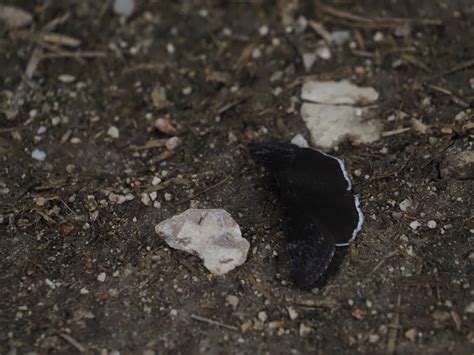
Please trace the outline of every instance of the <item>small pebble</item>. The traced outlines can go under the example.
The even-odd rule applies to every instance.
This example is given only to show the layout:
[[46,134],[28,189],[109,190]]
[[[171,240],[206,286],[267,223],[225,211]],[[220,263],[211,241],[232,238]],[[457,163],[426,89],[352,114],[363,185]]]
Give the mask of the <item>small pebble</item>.
[[412,328],[408,330],[404,333],[405,338],[411,341],[411,342],[415,342],[416,340],[417,334],[417,330],[414,328]]
[[158,177],[157,176],[153,177],[152,181],[152,185],[155,186],[161,183],[162,180]]
[[46,204],[48,200],[46,198],[42,197],[38,197],[34,199],[35,204],[41,207],[45,205],[46,205]]
[[260,311],[257,316],[258,318],[261,322],[265,322],[268,318],[266,312],[264,311]]
[[427,227],[431,229],[432,229],[436,228],[437,224],[436,221],[432,220],[431,220],[427,222]]
[[317,48],[316,51],[317,56],[321,58],[322,59],[327,60],[331,59],[332,55],[330,49],[326,46],[324,45]]
[[373,38],[374,41],[377,42],[381,42],[384,38],[384,34],[379,31],[377,32],[376,32]]
[[120,16],[129,17],[133,14],[135,7],[135,5],[134,0],[115,0],[113,5],[113,9],[114,13]]
[[175,47],[172,43],[168,43],[166,46],[167,52],[172,55],[173,54],[175,53]]
[[261,37],[266,36],[269,32],[269,27],[265,25],[264,25],[259,28],[259,33]]
[[411,208],[412,204],[411,200],[409,199],[404,199],[401,203],[400,201],[399,207],[402,212],[406,212]]
[[164,196],[166,201],[171,201],[172,199],[172,195],[169,193],[165,193]]
[[106,274],[107,273],[103,272],[101,273],[97,276],[97,280],[100,282],[104,282],[106,278]]
[[188,87],[183,88],[182,93],[183,95],[187,95],[186,96],[191,94],[192,92],[192,87],[190,86],[186,86]]
[[292,307],[289,307],[287,308],[289,316],[291,320],[295,320],[297,319],[299,315],[296,310]]
[[46,153],[42,150],[36,149],[34,149],[31,154],[31,157],[36,160],[40,161],[44,161],[46,157]]
[[308,326],[307,326],[303,323],[301,323],[299,327],[299,335],[302,336],[307,336],[312,330],[312,328]]
[[47,127],[45,126],[40,126],[37,130],[37,134],[40,135],[44,134],[47,130]]
[[141,196],[141,202],[146,206],[150,206],[152,203],[152,201],[149,195],[147,194],[149,193],[142,193]]
[[371,334],[369,337],[369,343],[373,344],[377,343],[380,339],[380,336],[377,334]]
[[464,310],[465,313],[470,314],[474,314],[474,302],[472,302],[466,306]]
[[170,316],[172,317],[176,317],[178,315],[178,311],[174,309],[170,310]]
[[119,138],[119,131],[117,127],[113,126],[112,126],[108,129],[107,133],[110,137],[115,139]]
[[63,75],[59,75],[58,80],[63,83],[71,83],[75,81],[75,77],[71,75],[67,74],[61,74]]
[[178,137],[175,136],[168,139],[165,144],[167,149],[169,150],[173,150],[180,146],[182,144],[182,140]]
[[262,55],[262,50],[261,52],[260,48],[255,48],[252,52],[251,56],[252,56],[253,59],[257,59],[261,57]]
[[239,303],[239,298],[237,296],[233,295],[227,295],[225,299],[228,304],[235,310]]
[[417,228],[421,226],[421,223],[417,221],[414,221],[409,224],[409,225],[412,230],[416,230]]

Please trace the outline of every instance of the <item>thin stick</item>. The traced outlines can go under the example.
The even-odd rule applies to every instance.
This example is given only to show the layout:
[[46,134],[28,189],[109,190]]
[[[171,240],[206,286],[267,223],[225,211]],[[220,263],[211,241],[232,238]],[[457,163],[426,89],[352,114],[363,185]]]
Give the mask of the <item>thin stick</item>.
[[474,59],[472,59],[454,66],[450,69],[439,74],[441,76],[447,75],[469,68],[469,67],[474,66]]
[[410,127],[406,127],[408,128],[402,128],[394,130],[388,131],[386,131],[382,133],[382,137],[387,137],[404,133],[411,130],[412,128]]
[[465,108],[469,108],[470,107],[470,103],[469,103],[465,100],[447,89],[438,86],[432,85],[426,85],[430,88],[438,92],[446,95],[450,97],[453,102]]
[[22,127],[10,127],[6,128],[0,128],[0,133],[7,133],[19,130],[21,130],[24,128]]
[[43,54],[41,59],[47,59],[68,58],[102,58],[106,57],[106,53],[105,52],[95,51],[73,52],[67,51],[63,51],[65,52],[51,53]]
[[387,354],[390,355],[394,353],[395,351],[397,337],[398,329],[400,322],[400,315],[399,311],[400,311],[401,300],[401,296],[399,293],[397,303],[397,312],[388,334],[387,350]]
[[178,202],[177,201],[177,205],[187,202],[197,197],[198,196],[203,194],[221,185],[230,179],[230,175],[220,181],[215,184],[208,187],[195,194],[191,197],[182,201]]
[[341,19],[359,23],[362,25],[375,26],[386,26],[390,27],[395,26],[406,23],[417,23],[427,25],[439,26],[443,24],[442,20],[434,19],[404,18],[396,18],[392,17],[380,18],[369,18],[360,16],[349,12],[343,11],[328,5],[324,4],[319,1],[318,0],[316,4],[319,9],[327,14]]
[[193,314],[192,316],[191,314],[191,318],[195,320],[217,326],[232,330],[237,331],[238,331],[238,328],[237,327],[226,324],[219,322],[203,317],[196,315]]
[[398,249],[397,249],[384,256],[382,259],[373,269],[366,277],[366,279],[376,272],[389,258],[398,254]]
[[253,275],[245,271],[243,271],[245,275],[247,278],[257,290],[259,292],[271,303],[273,302],[273,297],[270,293],[269,291],[268,291],[258,282],[256,280],[253,276]]
[[35,73],[40,62],[44,55],[42,49],[38,47],[35,47],[26,67],[25,71],[25,75],[27,79],[32,79]]
[[327,299],[321,299],[297,300],[293,301],[294,304],[304,307],[313,308],[320,308],[333,309],[337,307],[338,305],[335,300],[329,298]]
[[58,335],[64,339],[64,340],[70,344],[80,352],[83,353],[87,351],[88,350],[77,341],[73,338],[67,334],[63,333],[58,333]]
[[333,41],[332,35],[328,31],[322,23],[313,21],[309,21],[308,23],[311,29],[321,36],[321,37],[328,45],[332,43]]

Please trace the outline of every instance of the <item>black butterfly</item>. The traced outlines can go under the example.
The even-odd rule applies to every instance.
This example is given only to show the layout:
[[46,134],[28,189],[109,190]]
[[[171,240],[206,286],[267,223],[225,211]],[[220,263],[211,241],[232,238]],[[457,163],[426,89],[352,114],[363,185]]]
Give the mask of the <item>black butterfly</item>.
[[345,246],[355,239],[357,233],[361,230],[364,218],[359,205],[359,198],[352,190],[352,185],[347,173],[343,162],[337,158],[311,148],[302,148],[292,144],[274,143],[265,143],[249,145],[250,154],[255,161],[265,167],[275,178],[282,202],[285,209],[289,257],[291,274],[297,286],[303,288],[309,288],[321,277],[328,267],[333,257],[336,246]]

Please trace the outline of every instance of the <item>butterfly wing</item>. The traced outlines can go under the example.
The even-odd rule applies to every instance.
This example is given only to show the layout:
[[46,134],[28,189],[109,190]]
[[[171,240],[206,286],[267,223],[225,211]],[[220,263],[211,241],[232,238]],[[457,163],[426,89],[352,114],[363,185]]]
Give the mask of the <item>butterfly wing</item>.
[[306,288],[318,280],[327,268],[333,256],[336,245],[347,245],[356,235],[361,228],[363,220],[363,216],[360,210],[358,197],[352,193],[352,186],[342,161],[334,157],[310,148],[303,148],[290,144],[270,144],[254,144],[249,147],[252,158],[258,163],[264,166],[275,178],[286,214],[286,219],[288,246],[288,251],[292,276],[298,286]]
[[276,175],[281,196],[288,205],[300,205],[305,212],[311,215],[315,223],[323,234],[330,235],[337,246],[346,245],[355,238],[362,226],[363,216],[359,206],[359,197],[352,192],[352,185],[349,179],[343,163],[336,158],[313,149],[307,148],[297,148],[299,149],[285,168],[279,171]]
[[312,217],[302,211],[296,209],[292,209],[287,212],[287,218],[286,222],[288,246],[287,245],[291,276],[297,286],[301,288],[309,288],[321,277],[328,267],[334,255],[335,249],[335,244],[331,237],[322,233],[314,222]]

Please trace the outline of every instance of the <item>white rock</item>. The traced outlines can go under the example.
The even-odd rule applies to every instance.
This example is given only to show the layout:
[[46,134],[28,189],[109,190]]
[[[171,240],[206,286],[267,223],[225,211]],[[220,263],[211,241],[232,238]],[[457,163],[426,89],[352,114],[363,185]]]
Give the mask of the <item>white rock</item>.
[[75,81],[75,77],[71,75],[67,74],[61,74],[60,76],[59,74],[58,80],[63,83],[71,83]]
[[307,336],[312,330],[312,328],[308,326],[307,326],[303,323],[301,323],[299,327],[299,335],[302,336]]
[[419,132],[423,134],[425,134],[428,132],[429,128],[429,127],[420,120],[417,119],[413,117],[411,120],[412,126],[412,128]]
[[349,138],[353,143],[370,143],[378,140],[381,136],[382,126],[380,122],[374,119],[369,119],[370,111],[366,108],[357,108],[349,106],[317,104],[313,103],[304,103],[301,107],[301,116],[311,134],[311,138],[313,145],[325,148],[332,148],[341,142]]
[[399,207],[402,212],[406,212],[411,208],[412,204],[411,200],[409,199],[404,199],[401,203],[400,201]]
[[361,104],[367,104],[375,102],[378,99],[379,95],[376,90],[370,87],[360,87],[351,83],[345,79],[340,81],[307,81],[302,87],[301,99],[317,103],[330,104],[346,104],[350,105]]
[[262,36],[266,36],[269,32],[269,27],[265,25],[264,25],[259,28],[259,34]]
[[101,273],[97,276],[97,280],[100,282],[104,282],[106,279],[106,274],[107,273],[103,272]]
[[320,58],[324,60],[329,60],[332,56],[331,52],[328,46],[326,46],[323,42],[316,50],[316,55]]
[[49,279],[45,279],[45,283],[52,289],[55,289],[56,287],[55,283]]
[[380,339],[380,336],[377,334],[371,334],[369,337],[369,343],[373,344],[377,343]]
[[373,40],[376,42],[380,42],[384,40],[384,36],[382,32],[378,31],[378,33],[377,31],[373,37]]
[[167,52],[172,55],[173,53],[174,55],[176,48],[175,50],[175,46],[171,43],[168,43],[166,46]]
[[168,193],[165,193],[164,196],[166,201],[171,201],[173,197],[172,194]]
[[133,194],[130,193],[126,195],[114,194],[116,193],[112,192],[108,195],[108,198],[110,202],[118,204],[122,204],[128,201],[130,201],[134,199],[135,198]]
[[0,5],[0,22],[5,23],[6,27],[13,28],[18,28],[26,26],[30,24],[33,20],[33,16],[28,12],[18,7],[6,5]]
[[38,127],[38,128],[36,132],[38,135],[42,135],[42,134],[46,133],[47,129],[47,127],[45,126],[42,126]]
[[178,137],[175,136],[170,138],[166,141],[165,145],[168,150],[173,150],[180,146],[182,144],[182,140]]
[[412,230],[415,230],[422,225],[421,224],[419,221],[412,221],[409,225]]
[[253,59],[257,59],[261,57],[262,56],[262,52],[260,48],[256,48],[252,51],[251,55]]
[[154,176],[152,180],[152,185],[155,186],[161,183],[162,180],[159,177],[155,176]]
[[108,129],[107,133],[109,136],[115,139],[119,138],[119,131],[117,127],[113,126],[112,126]]
[[306,52],[308,53],[303,53],[302,56],[303,65],[305,69],[306,72],[310,71],[317,58],[317,54],[313,52]]
[[350,32],[345,30],[340,30],[342,31],[335,31],[331,33],[332,40],[335,44],[340,46],[343,45],[350,40],[351,34]]
[[228,212],[222,209],[189,209],[184,212],[160,223],[155,227],[155,231],[164,238],[168,245],[173,248],[185,251],[198,256],[202,259],[206,268],[214,274],[218,275],[222,275],[230,271],[245,262],[250,245],[246,239],[242,238],[240,228]]
[[432,229],[436,228],[437,224],[436,221],[432,220],[431,220],[427,222],[427,227],[431,229]]
[[298,317],[299,316],[297,312],[294,308],[290,306],[290,307],[287,308],[288,312],[288,314],[291,320],[296,320]]
[[40,161],[44,161],[46,157],[46,153],[42,150],[36,149],[34,149],[31,154],[31,157],[36,160]]
[[265,311],[260,311],[259,313],[258,311],[257,317],[260,321],[264,323],[268,318],[268,317]]
[[155,191],[153,191],[149,193],[149,195],[152,201],[155,201],[157,197],[157,192]]
[[148,193],[142,193],[141,196],[141,202],[146,206],[150,206],[152,203],[152,201]]
[[237,296],[233,295],[227,295],[225,299],[228,304],[234,309],[238,306],[239,300],[239,298]]
[[307,141],[301,133],[296,134],[291,140],[291,143],[298,146],[302,148],[308,148],[309,146],[309,145]]
[[134,0],[115,0],[113,6],[113,11],[118,15],[126,17],[130,17],[133,13],[135,8],[135,5]]
[[188,96],[186,95],[190,95],[192,93],[193,89],[191,86],[188,86],[182,89],[182,94]]
[[470,314],[474,314],[474,302],[472,302],[466,306],[464,310],[464,312]]

